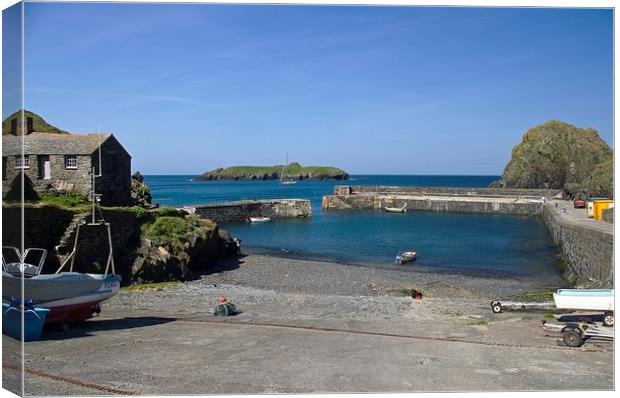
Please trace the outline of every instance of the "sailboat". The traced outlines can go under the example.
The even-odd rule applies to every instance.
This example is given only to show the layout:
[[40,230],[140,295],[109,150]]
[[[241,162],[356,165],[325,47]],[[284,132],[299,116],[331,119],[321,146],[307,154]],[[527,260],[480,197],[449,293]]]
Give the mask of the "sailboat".
[[282,170],[280,178],[280,184],[283,185],[293,185],[297,183],[297,181],[289,178],[285,178],[288,164],[288,153],[286,153],[285,156],[285,161]]

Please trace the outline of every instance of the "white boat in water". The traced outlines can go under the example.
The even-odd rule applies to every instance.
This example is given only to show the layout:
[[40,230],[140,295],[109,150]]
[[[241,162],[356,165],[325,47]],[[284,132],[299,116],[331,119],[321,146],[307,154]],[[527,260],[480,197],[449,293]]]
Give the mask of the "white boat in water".
[[614,310],[614,289],[558,289],[553,295],[555,304],[558,309],[585,310],[610,312]]
[[280,184],[283,185],[294,185],[298,182],[297,181],[286,177],[288,165],[288,153],[286,153],[285,156],[285,161],[283,166],[282,169],[280,177]]
[[414,261],[417,257],[417,253],[414,251],[403,251],[396,256],[395,262],[398,264],[402,264]]
[[384,207],[384,209],[386,212],[395,213],[405,213],[407,210],[407,204],[406,204],[402,207]]
[[271,220],[271,218],[267,217],[250,217],[249,220],[252,223],[261,223],[270,222]]

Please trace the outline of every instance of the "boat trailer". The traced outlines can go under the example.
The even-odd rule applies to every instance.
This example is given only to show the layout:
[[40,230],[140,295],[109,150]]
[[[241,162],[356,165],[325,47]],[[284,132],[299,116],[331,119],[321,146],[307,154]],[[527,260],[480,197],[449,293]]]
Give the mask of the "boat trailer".
[[501,302],[494,299],[491,303],[491,309],[494,314],[502,313],[504,311],[530,311],[553,310],[558,310],[553,301],[543,302],[527,302],[509,301]]
[[[614,339],[614,334],[613,323],[613,315],[606,313],[602,316],[602,326],[591,320],[591,315],[579,315],[568,318],[571,320],[562,321],[563,318],[570,317],[565,315],[558,318],[558,322],[548,322],[545,320],[541,320],[541,327],[548,332],[552,332],[561,335],[563,343],[570,347],[580,347],[589,339],[605,340],[609,341]],[[501,302],[494,299],[491,303],[491,309],[494,314],[501,313],[505,311],[558,311],[558,309],[553,301],[543,302],[523,302],[509,301]]]
[[602,327],[594,323],[580,322],[570,322],[565,324],[555,323],[549,323],[542,319],[541,325],[544,330],[561,334],[563,343],[570,347],[580,347],[587,340],[591,338],[609,341],[614,340],[614,328]]

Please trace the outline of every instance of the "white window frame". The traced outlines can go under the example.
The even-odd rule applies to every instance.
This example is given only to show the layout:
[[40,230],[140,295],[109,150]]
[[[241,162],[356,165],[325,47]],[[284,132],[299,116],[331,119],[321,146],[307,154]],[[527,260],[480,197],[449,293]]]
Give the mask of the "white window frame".
[[64,158],[65,168],[68,169],[77,169],[78,167],[78,162],[77,155],[65,155]]
[[15,169],[29,169],[29,155],[24,155],[23,157],[24,163],[22,166],[22,157],[23,156],[19,155],[15,157]]

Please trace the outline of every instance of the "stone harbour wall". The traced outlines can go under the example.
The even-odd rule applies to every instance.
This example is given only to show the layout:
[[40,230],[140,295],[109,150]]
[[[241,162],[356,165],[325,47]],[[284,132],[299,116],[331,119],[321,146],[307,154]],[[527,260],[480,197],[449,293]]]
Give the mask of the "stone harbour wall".
[[439,196],[465,196],[488,197],[515,197],[538,198],[543,197],[549,199],[561,192],[561,190],[537,189],[496,188],[458,187],[428,187],[406,186],[359,186],[339,185],[334,187],[334,195],[386,194],[428,195]]
[[224,203],[203,205],[195,207],[195,213],[204,218],[210,219],[216,222],[245,221],[251,217],[289,218],[302,217],[310,217],[312,213],[310,201],[302,199],[273,199],[269,200],[260,200],[229,202]]
[[560,217],[554,210],[551,204],[546,204],[541,215],[555,243],[558,247],[565,266],[565,278],[576,285],[594,288],[613,288],[613,234],[604,232],[567,222]]
[[542,202],[499,200],[488,199],[484,200],[473,200],[467,197],[451,198],[434,197],[430,198],[415,197],[415,198],[398,195],[329,195],[322,198],[322,208],[327,210],[381,209],[385,207],[402,207],[406,204],[408,210],[454,212],[520,215],[530,216],[540,214],[542,210]]

